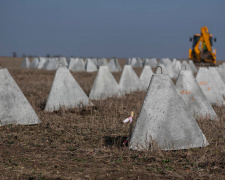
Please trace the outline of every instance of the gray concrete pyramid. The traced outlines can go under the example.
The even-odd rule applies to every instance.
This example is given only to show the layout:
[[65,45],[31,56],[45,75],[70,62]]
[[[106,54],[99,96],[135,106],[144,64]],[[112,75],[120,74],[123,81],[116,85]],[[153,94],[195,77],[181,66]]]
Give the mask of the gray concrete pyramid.
[[143,64],[141,59],[139,58],[132,58],[131,61],[131,66],[134,67],[143,67]]
[[200,67],[196,77],[196,79],[199,85],[209,102],[214,105],[222,106],[224,102],[224,100],[220,93],[219,95],[217,88],[213,85],[212,81],[211,76],[208,69],[206,68]]
[[122,69],[118,59],[116,58],[115,60],[116,66],[119,71],[122,71]]
[[139,91],[144,90],[144,87],[141,81],[138,77],[137,75],[131,66],[132,65],[125,65],[120,79],[119,85],[122,91],[126,93],[129,93],[133,91]]
[[68,67],[69,70],[73,70],[77,61],[78,61],[78,58],[70,58],[69,64]]
[[189,70],[193,72],[192,68],[190,67],[187,61],[188,60],[183,60],[182,65],[183,66],[184,65],[186,70]]
[[161,63],[165,65],[168,63],[172,63],[172,61],[168,58],[162,58],[160,59],[160,63]]
[[85,93],[66,67],[59,67],[56,72],[55,76],[48,99],[46,104],[45,111],[52,111],[60,109],[60,107],[63,107],[67,109],[72,108],[80,107],[83,105],[85,106],[90,105],[89,99]]
[[1,96],[0,111],[0,126],[6,124],[16,124],[29,125],[41,123],[38,117],[28,101],[14,80],[9,73],[7,69],[0,69],[0,92]]
[[218,119],[218,118],[210,103],[207,99],[206,97],[199,86],[191,71],[187,70],[184,70],[180,71],[178,78],[176,82],[176,87],[178,91],[182,97],[187,107],[187,108],[192,115],[197,118],[201,118],[214,119],[212,120]]
[[40,61],[38,65],[37,69],[43,69],[44,65],[46,62],[47,61],[46,58],[42,57],[38,58],[40,59]]
[[141,80],[143,85],[146,90],[147,90],[148,87],[150,83],[151,78],[153,74],[151,67],[147,65],[145,65],[140,76],[140,80]]
[[198,71],[195,65],[192,60],[189,60],[189,65],[193,72],[195,73],[199,72]]
[[80,72],[85,71],[85,64],[82,58],[79,58],[76,63],[72,71],[76,72]]
[[126,59],[126,63],[124,64],[128,65],[132,65],[131,64],[132,59],[131,58],[127,58],[129,59]]
[[93,72],[98,70],[96,65],[95,64],[92,60],[93,59],[87,59],[86,61],[85,68],[86,72]]
[[82,58],[77,58],[75,59],[71,59],[70,62],[68,69],[74,72],[80,72],[85,71],[85,64]]
[[211,77],[212,81],[214,88],[215,86],[218,91],[218,93],[219,93],[223,96],[225,96],[225,85],[218,72],[215,67],[209,67],[209,68],[208,70],[211,75]]
[[106,58],[101,58],[100,60],[99,58],[98,66],[107,66],[108,62]]
[[167,70],[169,77],[173,79],[178,77],[178,73],[176,73],[171,61],[168,61],[166,65],[165,66]]
[[60,64],[64,67],[68,67],[68,65],[67,61],[65,57],[60,57],[58,60],[59,64]]
[[220,76],[224,83],[225,83],[225,68],[224,70],[223,66],[219,66],[217,69],[218,72]]
[[155,58],[148,59],[148,58],[144,61],[144,65],[149,65],[153,68],[156,68],[158,65],[157,59]]
[[30,63],[29,58],[26,57],[22,62],[21,67],[22,68],[29,68],[30,67]]
[[109,70],[107,66],[100,66],[98,73],[96,77],[90,93],[89,96],[90,99],[95,100],[105,99],[109,97],[119,97],[123,95],[118,84],[113,76]]
[[55,70],[59,67],[59,63],[56,59],[50,58],[45,62],[44,66],[43,64],[43,69],[50,70]]
[[153,74],[152,79],[145,98],[132,135],[130,142],[129,147],[134,150],[138,150],[155,149],[155,143],[161,150],[174,150],[194,148],[201,147],[205,147],[208,143],[205,137],[193,116],[190,115],[188,111],[182,98],[177,91],[172,81],[168,75],[158,74]]
[[100,62],[98,62],[102,60],[97,61],[99,60],[95,58],[93,58],[91,59],[94,64],[95,64],[97,68],[100,66]]
[[109,64],[108,62],[107,66],[111,72],[119,72],[119,69],[117,67],[116,60],[114,59],[110,59]]
[[180,71],[182,66],[180,61],[178,60],[177,60],[174,66],[175,73],[178,75]]
[[[164,64],[159,64],[159,66],[156,70],[156,74],[163,74],[168,75],[168,73],[167,69]],[[162,68],[159,68],[160,67]]]
[[29,68],[35,68],[36,70],[37,66],[38,68],[39,62],[38,58],[34,58],[32,62],[33,63],[31,63]]

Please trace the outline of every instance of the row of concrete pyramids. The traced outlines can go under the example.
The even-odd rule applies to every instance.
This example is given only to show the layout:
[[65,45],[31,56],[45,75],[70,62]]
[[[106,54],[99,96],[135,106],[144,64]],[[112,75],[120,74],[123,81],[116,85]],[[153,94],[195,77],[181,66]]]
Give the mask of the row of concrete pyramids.
[[192,60],[191,60],[188,62],[187,60],[183,60],[182,64],[181,61],[174,58],[172,61],[168,58],[161,58],[159,62],[158,62],[156,58],[143,58],[145,59],[137,58],[128,58],[126,64],[130,65],[133,67],[143,67],[146,65],[148,65],[152,67],[152,68],[156,68],[158,66],[162,64],[166,66],[166,71],[163,73],[167,73],[171,78],[177,78],[177,77],[182,65],[185,65],[187,70],[190,70],[194,72],[192,73],[197,73],[197,69],[194,64]]
[[24,68],[32,68],[50,70],[56,70],[59,66],[60,65],[64,67],[68,67],[69,70],[76,72],[83,72],[81,71],[92,72],[97,71],[100,66],[107,66],[111,72],[117,72],[121,71],[121,67],[118,61],[118,59],[114,58],[110,59],[109,62],[105,58],[99,59],[91,58],[87,58],[84,62],[83,58],[74,58],[66,59],[65,57],[55,58],[50,58],[41,57],[37,58],[34,58],[32,62],[30,62],[29,58],[25,58],[22,62],[21,67]]
[[[140,150],[147,149],[152,146],[153,141],[156,142],[159,147],[164,150],[179,149],[183,149],[206,146],[208,143],[204,135],[198,125],[193,115],[200,117],[208,117],[211,119],[217,119],[217,116],[198,84],[191,71],[185,70],[181,71],[175,87],[168,75],[158,74],[154,74],[151,79],[147,94],[131,139],[130,148]],[[67,68],[62,67],[57,70],[45,109],[47,111],[54,111],[62,106],[69,107],[78,107],[74,106],[75,98],[79,97],[76,102],[79,108],[81,100],[83,105],[91,105],[91,102],[72,76]],[[119,87],[106,66],[101,66],[98,74],[96,78],[92,89],[90,95],[97,96],[94,92],[98,94],[109,92],[109,93],[114,94],[119,91]],[[110,87],[116,87],[112,89],[105,89],[105,85]],[[131,68],[131,66],[125,66],[125,71],[131,71],[126,69]]]
[[[127,93],[134,91],[142,90],[146,90],[151,78],[152,72],[150,66],[145,66],[141,75],[142,82],[129,64],[124,66],[119,85],[111,73],[107,66],[100,66],[98,73],[96,77],[89,95],[90,100],[96,100],[105,99],[109,97],[120,97]],[[45,110],[50,111],[58,110],[62,106],[69,108],[78,107],[81,105],[88,105],[93,104],[89,100],[87,96],[73,77],[70,72],[66,67],[59,67],[56,73],[52,86],[48,99]]]
[[[185,70],[180,72],[176,87],[168,75],[160,74],[153,74],[148,90],[139,115],[131,138],[129,146],[131,149],[138,150],[153,149],[158,147],[163,150],[172,150],[193,148],[200,147],[204,147],[208,145],[208,143],[203,133],[197,123],[194,117],[190,112],[191,110],[187,107],[191,106],[201,114],[206,114],[211,113],[216,118],[217,116],[201,90],[191,71]],[[191,98],[196,99],[190,102]],[[182,92],[189,92],[187,93],[180,93]]]
[[[36,124],[40,123],[40,120],[22,92],[18,86],[9,73],[7,69],[0,69],[0,76],[1,80],[0,85],[0,91],[2,96],[2,100],[0,104],[1,108],[0,120],[0,125],[7,124]],[[88,97],[73,77],[70,72],[66,67],[59,67],[56,72],[55,76],[45,109],[45,111],[52,111],[57,110],[61,107],[70,108],[92,105]],[[107,66],[101,66],[100,68],[92,89],[90,95],[89,95],[91,99],[103,99],[109,97],[116,96],[121,97],[124,93],[119,86],[109,70]],[[122,82],[124,82],[124,78],[133,78],[132,73],[136,75],[130,66],[127,67],[124,72],[125,74],[123,79],[122,77]],[[131,77],[125,73],[131,70]],[[139,79],[135,75],[134,78]]]
[[[183,68],[187,70],[189,70],[193,73],[197,73],[198,72],[197,69],[192,60],[188,61],[184,60],[181,64],[181,61],[175,59],[174,58],[172,62],[170,59],[166,58],[163,59],[161,59],[159,65],[160,66],[162,70],[161,70],[163,74],[167,74],[170,78],[175,79],[177,78],[182,66],[184,66]],[[159,68],[158,71],[160,70]]]
[[[218,119],[215,113],[199,85],[194,77],[192,72],[187,70],[180,71],[180,73],[175,87],[168,75],[160,74],[153,74],[149,86],[148,90],[131,139],[130,148],[139,150],[152,148],[155,141],[161,149],[167,150],[176,149],[184,149],[196,147],[205,147],[208,143],[205,137],[194,118],[193,113],[197,113],[196,116],[208,117],[211,119]],[[32,108],[6,69],[0,70],[2,80],[1,85],[2,91],[8,93],[2,97],[11,97],[13,94],[14,99],[10,99],[8,98],[3,101],[1,115],[2,124],[8,123],[27,124],[35,124],[40,122]],[[54,80],[45,109],[47,111],[52,111],[57,109],[61,106],[72,107],[76,107],[82,105],[92,105],[88,98],[79,85],[70,73],[68,69],[64,67],[60,67],[57,71]],[[102,75],[111,74],[107,67],[102,66],[99,70],[99,75],[95,81],[101,83]],[[130,71],[131,66],[125,66],[124,71]],[[110,79],[110,83],[115,83],[117,82]],[[17,117],[19,112],[23,117]],[[201,74],[201,67],[198,74]],[[23,108],[25,104],[28,108]],[[24,111],[20,112],[22,108]]]
[[213,120],[219,120],[211,105],[221,105],[225,103],[223,98],[225,89],[224,83],[218,71],[223,74],[222,70],[224,65],[222,65],[218,68],[213,67],[205,68],[200,68],[195,79],[191,70],[184,70],[180,71],[175,87],[168,75],[158,74],[153,74],[141,111],[138,117],[136,125],[130,141],[130,149],[140,150],[152,148],[155,148],[154,143],[156,143],[158,147],[164,150],[185,149],[197,147],[203,147],[209,145],[204,135],[195,120],[195,118],[201,118]]

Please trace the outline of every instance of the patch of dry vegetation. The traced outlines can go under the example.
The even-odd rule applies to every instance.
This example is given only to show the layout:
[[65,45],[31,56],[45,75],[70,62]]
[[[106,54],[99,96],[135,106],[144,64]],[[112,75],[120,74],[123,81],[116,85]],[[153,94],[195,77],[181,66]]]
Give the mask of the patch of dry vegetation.
[[[129,130],[129,125],[125,125],[120,122],[128,116],[133,109],[135,113],[134,119],[136,119],[145,96],[145,92],[138,92],[127,95],[122,98],[111,98],[101,101],[93,101],[94,107],[66,110],[62,109],[53,113],[48,113],[43,111],[51,86],[54,77],[55,71],[34,70],[20,69],[9,62],[5,64],[32,106],[38,115],[42,123],[38,125],[32,126],[9,125],[0,127],[0,179],[154,179],[224,179],[225,157],[225,112],[224,107],[213,107],[221,120],[213,121],[199,120],[198,122],[201,128],[210,144],[208,147],[176,151],[168,151],[142,152],[132,151],[121,146],[121,142],[128,136]],[[96,73],[72,73],[85,92],[88,94],[94,80]],[[119,80],[121,73],[114,73],[115,78]],[[140,70],[135,71],[140,74]]]

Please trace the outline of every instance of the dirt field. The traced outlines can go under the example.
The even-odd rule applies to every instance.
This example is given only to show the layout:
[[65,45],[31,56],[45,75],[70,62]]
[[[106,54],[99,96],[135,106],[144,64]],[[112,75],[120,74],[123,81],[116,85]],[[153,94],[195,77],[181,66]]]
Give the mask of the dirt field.
[[[22,58],[0,58],[0,62],[3,68],[7,68],[29,101],[42,122],[40,125],[31,126],[9,125],[0,127],[0,179],[93,179],[183,179],[225,179],[225,112],[224,107],[213,107],[221,120],[217,122],[206,120],[199,120],[198,122],[210,145],[205,148],[200,148],[176,151],[164,151],[158,150],[154,152],[139,152],[130,150],[125,147],[121,147],[121,142],[129,133],[129,125],[125,125],[120,122],[129,116],[132,110],[135,114],[134,119],[136,120],[145,96],[145,92],[136,92],[119,99],[112,98],[102,101],[93,101],[94,107],[79,109],[62,110],[52,113],[43,112],[54,76],[55,71],[20,69]],[[72,73],[75,78],[88,95],[95,78],[96,73],[85,73]],[[118,82],[121,74],[121,73],[112,73]],[[142,69],[136,69],[137,74],[140,75]]]

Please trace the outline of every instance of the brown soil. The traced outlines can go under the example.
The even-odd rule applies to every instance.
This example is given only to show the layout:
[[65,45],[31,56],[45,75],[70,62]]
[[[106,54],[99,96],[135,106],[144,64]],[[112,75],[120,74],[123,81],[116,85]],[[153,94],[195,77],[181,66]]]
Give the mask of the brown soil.
[[[129,125],[125,125],[120,122],[129,116],[131,111],[135,112],[134,120],[136,119],[145,96],[145,92],[136,92],[119,99],[112,98],[102,101],[93,101],[94,107],[89,108],[65,110],[61,108],[58,112],[48,113],[43,111],[51,86],[54,77],[55,71],[19,69],[22,59],[16,59],[0,58],[1,67],[7,67],[9,71],[27,98],[43,123],[33,126],[7,125],[0,128],[0,179],[110,179],[224,179],[225,177],[225,112],[224,107],[214,107],[220,119],[218,122],[206,120],[197,121],[210,144],[208,147],[185,150],[173,151],[162,151],[158,150],[153,152],[148,151],[144,152],[133,151],[121,146],[122,142],[129,135]],[[96,73],[72,73],[75,78],[88,95],[95,77]],[[113,73],[118,82],[121,73]],[[141,69],[134,69],[140,75]]]

